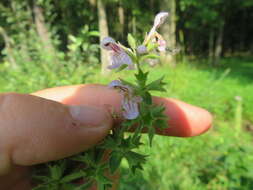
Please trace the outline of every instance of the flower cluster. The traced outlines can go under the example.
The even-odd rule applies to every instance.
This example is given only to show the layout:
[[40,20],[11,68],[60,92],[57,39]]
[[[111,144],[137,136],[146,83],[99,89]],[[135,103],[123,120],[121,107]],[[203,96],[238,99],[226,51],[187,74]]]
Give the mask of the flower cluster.
[[[101,43],[101,47],[109,51],[110,53],[110,64],[107,69],[115,69],[125,67],[128,69],[135,69],[135,65],[132,60],[129,54],[133,54],[133,50],[132,52],[131,49],[125,47],[119,43],[116,42],[113,38],[109,37],[105,37]],[[113,88],[118,89],[123,96],[122,104],[123,114],[124,118],[131,120],[131,119],[135,119],[139,116],[138,104],[141,100],[141,98],[133,95],[133,91],[131,87],[123,84],[120,80],[117,80],[110,82],[109,87]],[[144,41],[142,45],[141,45],[136,48],[136,52],[140,55],[149,53],[147,48],[150,43],[157,48],[157,50],[161,52],[166,50],[166,42],[162,36],[157,31],[160,26],[164,23],[169,14],[166,12],[161,12],[156,15],[153,26],[150,31],[146,36]]]
[[[115,69],[120,67],[123,65],[127,65],[128,67],[126,68],[130,69],[134,69],[135,67],[130,57],[124,49],[128,49],[127,48],[123,48],[121,44],[117,43],[116,42],[113,38],[109,37],[105,37],[102,41],[101,43],[101,47],[109,51],[110,51],[110,63],[111,65],[107,68],[111,69]],[[157,31],[158,28],[163,24],[165,20],[168,16],[168,12],[160,12],[160,13],[156,15],[153,26],[148,34],[145,39],[142,45],[138,46],[136,50],[139,54],[143,54],[148,53],[147,49],[147,45],[150,43],[157,45],[157,49],[160,51],[165,51],[166,49],[166,42],[162,36]]]

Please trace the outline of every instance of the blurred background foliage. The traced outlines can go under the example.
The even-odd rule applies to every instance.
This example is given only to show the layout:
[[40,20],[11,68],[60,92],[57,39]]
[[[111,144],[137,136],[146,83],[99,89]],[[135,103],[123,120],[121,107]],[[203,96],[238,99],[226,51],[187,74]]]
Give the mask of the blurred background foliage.
[[[175,97],[207,109],[214,115],[214,127],[206,134],[199,137],[186,139],[176,138],[156,137],[152,148],[143,147],[140,151],[150,155],[143,173],[137,173],[134,177],[124,170],[125,163],[122,163],[122,172],[120,184],[120,189],[124,190],[135,189],[152,190],[156,189],[163,190],[253,190],[253,146],[252,142],[253,120],[253,30],[253,0],[159,0],[74,0],[0,0],[0,92],[13,91],[27,93],[44,88],[71,84],[90,83],[101,83],[106,84],[119,74],[101,75],[100,72],[105,73],[107,63],[106,52],[101,51],[99,47],[99,40],[103,37],[109,35],[127,46],[126,35],[131,32],[141,42],[153,24],[154,15],[160,11],[170,11],[170,17],[162,29],[162,33],[167,41],[171,51],[179,47],[180,51],[176,56],[168,52],[157,65],[152,64],[151,78],[155,79],[164,74],[168,85],[168,92],[155,95]],[[128,73],[126,70],[122,75],[127,79],[132,80]]]

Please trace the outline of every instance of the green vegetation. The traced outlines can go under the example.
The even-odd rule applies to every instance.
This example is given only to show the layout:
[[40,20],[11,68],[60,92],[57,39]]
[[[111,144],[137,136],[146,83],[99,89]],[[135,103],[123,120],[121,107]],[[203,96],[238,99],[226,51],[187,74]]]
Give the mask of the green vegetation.
[[[253,95],[252,70],[248,69],[253,66],[253,60],[249,58],[228,58],[222,60],[222,67],[215,69],[206,66],[204,61],[200,62],[190,62],[178,64],[177,67],[163,66],[157,66],[151,73],[151,79],[164,75],[168,90],[167,94],[161,93],[156,95],[174,97],[208,109],[214,116],[214,127],[206,134],[202,136],[186,139],[179,138],[155,137],[152,148],[146,147],[140,149],[140,152],[149,153],[148,161],[144,168],[144,173],[138,173],[134,176],[129,176],[128,172],[124,173],[124,161],[122,166],[121,189],[157,189],[161,190],[174,189],[186,190],[211,189],[240,189],[250,190],[253,186],[253,157],[252,138],[251,134],[253,118]],[[102,77],[98,73],[99,69],[94,67],[89,68],[81,66],[73,74],[67,70],[63,68],[56,72],[45,72],[42,65],[36,67],[32,67],[23,75],[12,71],[5,67],[1,67],[1,80],[1,92],[15,91],[22,92],[31,92],[35,90],[57,85],[75,84],[82,83],[99,83],[106,84],[119,74],[114,74],[109,77]],[[241,130],[236,130],[235,121],[238,114],[242,116]],[[242,113],[237,111],[239,104],[235,97],[236,96],[242,97]],[[49,86],[47,76],[57,76],[57,80],[53,81]],[[133,71],[125,71],[126,79],[133,80],[127,76],[127,73]],[[16,75],[20,77],[15,80]],[[142,140],[147,141],[146,137]]]
[[[126,169],[126,161],[121,164],[120,190],[245,190],[253,190],[253,146],[252,142],[253,120],[253,39],[252,34],[253,0],[177,0],[152,0],[140,1],[118,0],[58,0],[1,0],[0,5],[0,93],[13,91],[23,93],[30,93],[40,89],[73,84],[92,83],[108,84],[111,80],[116,79],[119,74],[111,73],[106,76],[101,75],[101,70],[106,74],[107,58],[104,52],[99,50],[99,40],[109,34],[115,39],[126,45],[127,34],[131,33],[139,42],[143,41],[145,31],[150,31],[154,15],[161,10],[169,11],[170,15],[161,32],[166,40],[169,50],[165,57],[151,69],[148,64],[144,66],[151,70],[149,81],[165,76],[167,93],[157,91],[154,95],[177,98],[189,103],[205,108],[214,115],[214,124],[212,130],[201,136],[187,139],[171,137],[155,137],[152,148],[143,147],[137,151],[150,155],[144,168],[144,172],[131,176]],[[61,164],[51,168],[54,178],[60,173]],[[135,80],[127,73],[133,71],[125,71],[119,75],[129,81]],[[181,51],[177,56],[171,55],[178,47]],[[143,140],[148,142],[148,137],[144,135]],[[67,180],[80,174],[76,173]]]
[[[253,188],[253,168],[251,164],[253,160],[252,153],[252,131],[248,127],[252,126],[253,111],[252,113],[253,90],[252,75],[248,69],[245,73],[239,63],[243,65],[252,65],[252,61],[248,61],[239,59],[223,59],[224,69],[218,69],[214,70],[206,67],[197,67],[193,65],[180,65],[176,68],[161,68],[160,72],[155,74],[166,73],[170,86],[169,95],[206,108],[214,114],[214,126],[208,133],[201,136],[188,139],[159,137],[156,137],[152,149],[144,148],[140,151],[151,153],[148,162],[145,166],[145,172],[133,178],[129,178],[127,172],[122,179],[122,189],[128,189],[133,186],[136,189],[155,189],[164,190],[168,189],[175,190],[185,190],[220,189],[228,190],[232,189],[241,190],[249,190]],[[240,124],[243,130],[237,130],[235,125],[238,114],[244,119]],[[235,100],[235,96],[241,96],[243,106],[242,110],[238,112],[239,103]],[[132,184],[129,184],[129,179],[131,179]],[[228,68],[231,68],[228,74]]]

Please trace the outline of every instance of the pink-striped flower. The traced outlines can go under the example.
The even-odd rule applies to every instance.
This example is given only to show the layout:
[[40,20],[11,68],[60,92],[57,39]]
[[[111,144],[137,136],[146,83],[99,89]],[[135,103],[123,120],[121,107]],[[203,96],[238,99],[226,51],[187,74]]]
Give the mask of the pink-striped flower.
[[101,44],[102,48],[106,49],[106,50],[110,51],[110,64],[108,67],[108,69],[115,69],[120,67],[123,65],[127,65],[128,70],[129,69],[133,69],[135,68],[133,63],[130,57],[125,51],[125,50],[121,48],[119,44],[117,44],[113,38],[109,37],[106,37],[102,40]]
[[121,103],[122,107],[122,112],[125,119],[127,119],[131,120],[136,119],[139,115],[139,106],[138,106],[141,101],[141,97],[133,95],[133,91],[131,87],[127,85],[121,84],[123,83],[119,80],[113,80],[108,86],[111,88],[118,89],[121,94],[122,94],[123,98]]
[[162,52],[166,50],[166,42],[162,36],[157,32],[157,30],[165,21],[169,14],[167,13],[169,12],[161,12],[157,14],[154,20],[154,23],[152,28],[145,39],[144,44],[145,45],[149,43],[151,41],[152,43],[156,43],[158,46],[158,50]]

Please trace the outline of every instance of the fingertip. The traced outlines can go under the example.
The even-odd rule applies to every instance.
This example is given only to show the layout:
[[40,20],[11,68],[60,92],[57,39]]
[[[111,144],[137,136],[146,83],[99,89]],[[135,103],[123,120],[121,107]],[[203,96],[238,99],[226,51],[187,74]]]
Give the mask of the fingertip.
[[155,102],[158,104],[162,104],[166,107],[165,113],[168,117],[168,128],[162,131],[159,131],[160,134],[168,136],[186,137],[190,137],[199,135],[209,130],[212,124],[212,115],[206,110],[202,108],[194,106],[178,100],[170,98],[157,98],[159,97],[155,98]]
[[212,117],[211,113],[204,109],[200,108],[197,109],[199,109],[197,113],[196,112],[196,117],[194,121],[193,118],[189,119],[190,122],[189,123],[191,126],[191,131],[192,131],[190,136],[197,136],[202,134],[208,131],[212,126],[213,117]]

